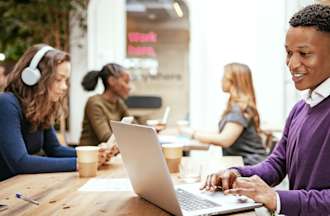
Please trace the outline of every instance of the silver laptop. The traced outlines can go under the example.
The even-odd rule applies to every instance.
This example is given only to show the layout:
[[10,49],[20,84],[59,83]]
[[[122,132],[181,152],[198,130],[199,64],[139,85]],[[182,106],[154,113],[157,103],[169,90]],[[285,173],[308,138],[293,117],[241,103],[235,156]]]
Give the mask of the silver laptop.
[[239,197],[230,195],[225,195],[221,192],[203,192],[199,190],[199,184],[182,185],[174,188],[174,186],[161,150],[157,135],[153,128],[145,126],[135,125],[112,121],[111,126],[121,153],[131,183],[136,194],[148,201],[154,204],[168,212],[178,216],[185,215],[209,215],[230,213],[239,211],[252,209],[262,205],[258,203],[254,203],[250,198],[243,201]]

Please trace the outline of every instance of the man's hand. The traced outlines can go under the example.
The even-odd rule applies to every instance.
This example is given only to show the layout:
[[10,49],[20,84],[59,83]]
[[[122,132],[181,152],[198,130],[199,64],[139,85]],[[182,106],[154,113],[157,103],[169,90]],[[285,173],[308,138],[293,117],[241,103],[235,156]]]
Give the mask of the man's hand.
[[265,207],[272,211],[276,210],[276,192],[269,186],[258,176],[255,175],[251,177],[238,177],[234,183],[232,189],[226,190],[223,192],[226,194],[235,194],[247,196],[257,202],[264,203]]
[[233,169],[229,169],[225,170],[222,170],[218,172],[207,176],[207,177],[206,181],[202,185],[200,189],[213,192],[220,189],[222,190],[226,190],[234,188],[233,187],[233,185],[236,179],[236,178],[240,176],[238,172],[239,171],[237,171]]

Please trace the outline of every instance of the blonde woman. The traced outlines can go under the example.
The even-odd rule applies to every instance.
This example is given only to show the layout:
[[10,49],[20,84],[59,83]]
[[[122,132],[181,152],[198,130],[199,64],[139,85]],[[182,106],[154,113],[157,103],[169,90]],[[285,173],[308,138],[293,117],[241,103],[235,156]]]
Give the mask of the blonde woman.
[[261,138],[258,133],[260,132],[260,123],[259,114],[256,107],[256,101],[252,78],[251,71],[247,65],[238,63],[231,63],[224,66],[224,74],[222,82],[222,90],[230,95],[226,108],[219,122],[219,133],[211,133],[193,130],[192,128],[181,129],[182,133],[187,135],[204,143],[217,145],[223,147],[223,154],[226,156],[242,156],[245,165],[253,165],[265,159],[266,155],[266,151],[262,144]]

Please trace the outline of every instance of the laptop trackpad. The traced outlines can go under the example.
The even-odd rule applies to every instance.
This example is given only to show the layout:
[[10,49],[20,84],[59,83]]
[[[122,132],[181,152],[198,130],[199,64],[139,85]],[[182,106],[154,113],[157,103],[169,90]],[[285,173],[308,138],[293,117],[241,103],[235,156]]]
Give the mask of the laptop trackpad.
[[196,195],[220,204],[223,206],[233,205],[234,206],[238,206],[236,205],[243,206],[248,206],[252,204],[256,204],[253,200],[248,198],[244,196],[228,195],[224,195],[223,192],[212,192],[200,191],[199,189],[201,184],[200,183],[196,183],[194,184],[184,184],[176,186],[176,188],[180,188]]

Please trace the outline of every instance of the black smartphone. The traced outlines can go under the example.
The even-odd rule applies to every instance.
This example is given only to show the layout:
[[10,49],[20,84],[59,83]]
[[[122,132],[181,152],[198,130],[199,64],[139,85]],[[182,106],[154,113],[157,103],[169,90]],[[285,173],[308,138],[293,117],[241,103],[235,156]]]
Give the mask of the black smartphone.
[[4,204],[0,204],[0,212],[5,210],[8,209],[8,206]]

